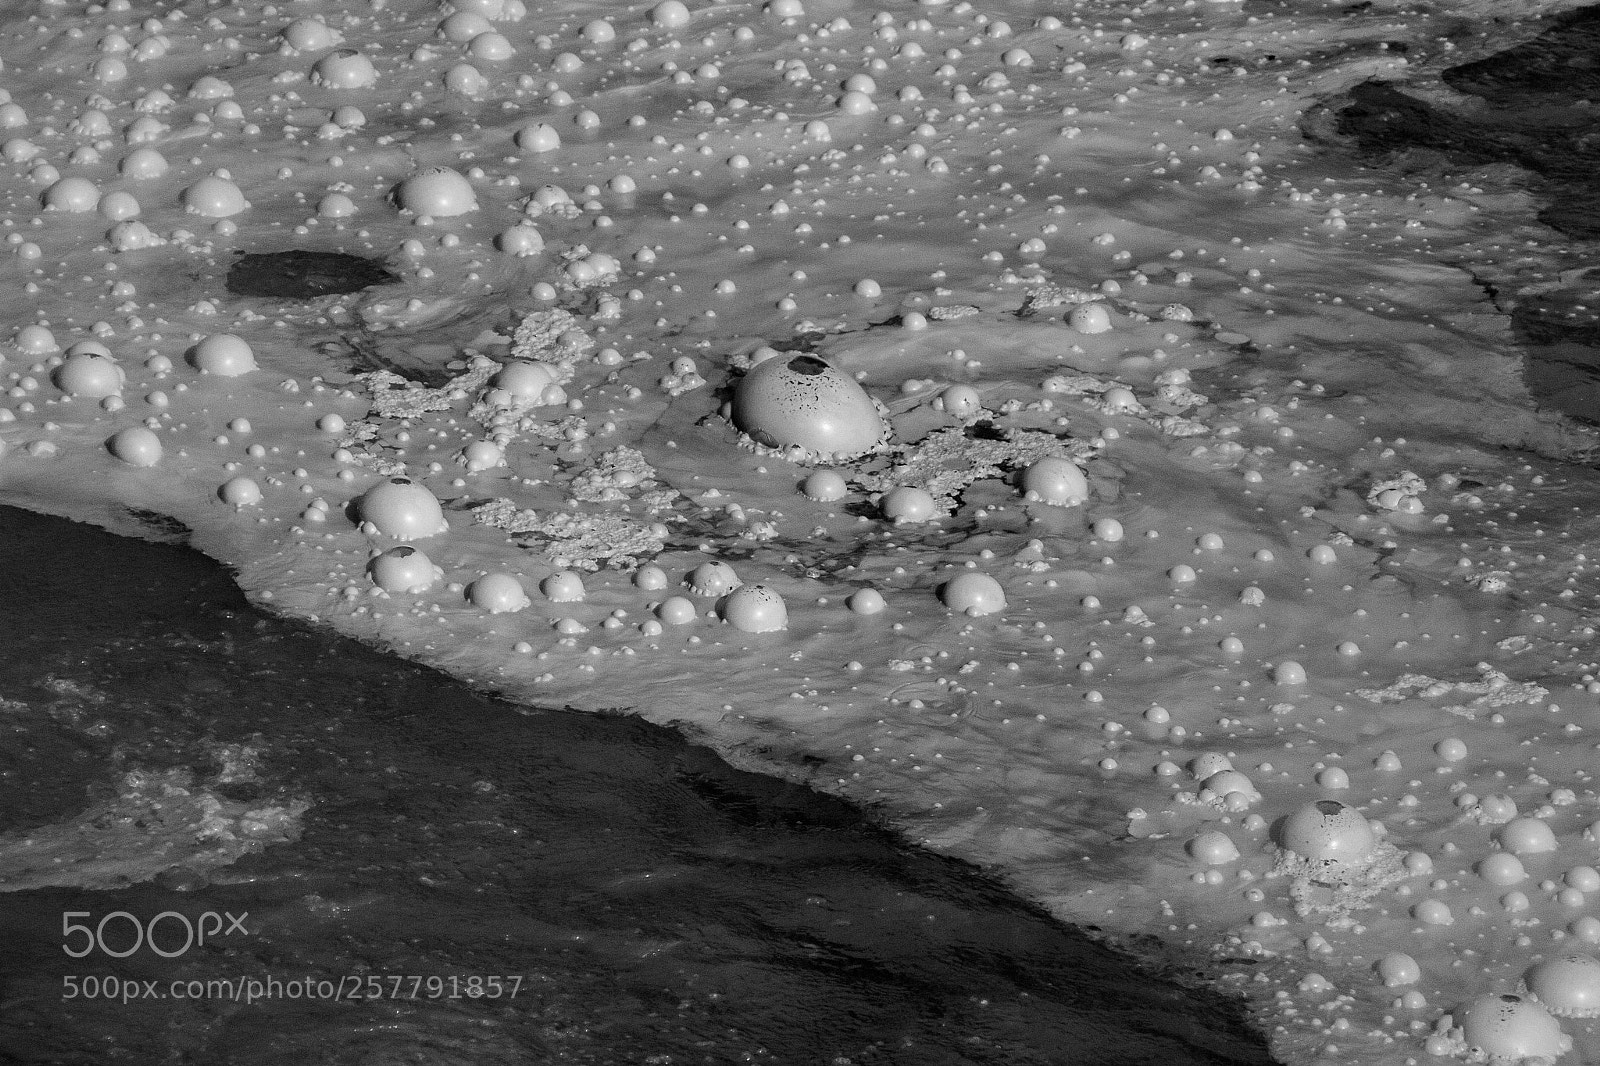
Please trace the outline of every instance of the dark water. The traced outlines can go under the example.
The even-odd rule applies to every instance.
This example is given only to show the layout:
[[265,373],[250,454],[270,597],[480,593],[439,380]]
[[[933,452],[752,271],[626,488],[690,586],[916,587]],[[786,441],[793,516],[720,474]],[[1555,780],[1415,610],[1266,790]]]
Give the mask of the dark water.
[[[1575,242],[1600,239],[1600,5],[1579,8],[1547,19],[1529,41],[1442,71],[1441,78],[1453,90],[1475,98],[1473,107],[1450,108],[1408,92],[1403,82],[1373,80],[1357,86],[1312,115],[1307,127],[1314,140],[1328,130],[1369,163],[1433,177],[1445,171],[1448,180],[1459,180],[1460,170],[1494,164],[1512,164],[1525,172],[1528,187],[1541,202],[1538,220]],[[1510,316],[1516,339],[1526,353],[1525,382],[1539,402],[1592,424],[1600,424],[1600,268],[1541,282],[1539,293],[1515,297],[1486,285],[1487,294]]]
[[[121,773],[183,770],[225,799],[265,805],[310,800],[301,835],[222,868],[98,890],[59,887],[0,893],[0,1057],[13,1062],[108,1063],[918,1063],[1206,1064],[1271,1062],[1227,1000],[1178,987],[1058,925],[959,864],[902,847],[849,806],[789,784],[739,772],[668,732],[634,720],[521,710],[335,637],[255,614],[210,561],[178,547],[123,540],[80,526],[0,507],[0,857],[111,793]],[[63,921],[90,925],[117,910],[103,944],[117,954],[133,946],[132,926],[163,913],[241,915],[241,930],[180,952],[179,918],[164,918],[163,958],[146,945],[122,957],[65,955],[85,934],[64,934]],[[143,999],[174,981],[236,980],[280,981],[282,999]],[[336,1000],[289,999],[294,981],[310,979],[385,994]],[[70,975],[140,994],[128,1003],[62,996]],[[220,763],[243,746],[260,752],[257,778],[218,784]]]
[[294,249],[285,251],[241,254],[231,265],[226,278],[226,291],[237,296],[293,300],[311,300],[330,295],[353,293],[371,287],[395,282],[399,279],[376,261],[346,253]]

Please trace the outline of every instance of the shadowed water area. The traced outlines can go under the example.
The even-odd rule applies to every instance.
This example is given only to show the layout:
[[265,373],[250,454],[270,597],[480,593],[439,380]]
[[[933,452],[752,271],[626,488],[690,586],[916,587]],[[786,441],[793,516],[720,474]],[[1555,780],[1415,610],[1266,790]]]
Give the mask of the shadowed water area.
[[273,253],[248,253],[240,255],[229,269],[226,280],[227,290],[234,295],[292,300],[307,300],[325,296],[358,292],[369,287],[393,283],[400,280],[380,264],[372,260],[344,253],[301,250],[289,250]]
[[[1532,40],[1441,72],[1444,85],[1470,99],[1454,107],[1409,91],[1404,82],[1370,79],[1333,103],[1331,131],[1370,163],[1430,174],[1442,156],[1450,169],[1510,163],[1528,172],[1528,186],[1541,203],[1538,220],[1575,241],[1600,239],[1600,6],[1590,6],[1552,17]],[[1600,422],[1600,297],[1595,270],[1587,270],[1514,301],[1489,286],[1489,295],[1510,315],[1516,339],[1526,353],[1525,381],[1539,402],[1590,423]]]
[[[1227,999],[1183,988],[1061,926],[962,865],[902,846],[857,809],[799,786],[737,771],[706,750],[635,719],[520,709],[359,645],[254,612],[215,564],[180,546],[120,540],[88,527],[0,507],[0,729],[0,888],[0,995],[0,1059],[16,1062],[325,1063],[986,1063],[1207,1064],[1271,1062]],[[149,817],[121,818],[115,801],[133,775],[239,807],[306,808],[290,838],[220,867],[182,858],[205,851]],[[171,853],[177,869],[128,885],[104,857],[131,834]],[[281,983],[279,998],[170,998],[171,982],[239,982]],[[183,926],[208,912],[240,919],[202,945],[184,945]],[[295,980],[345,989],[339,1000],[288,998]],[[68,957],[89,934],[64,932],[64,921],[101,930],[85,958]],[[61,859],[41,871],[28,849],[50,842]],[[63,998],[69,976],[81,990],[89,976],[100,994]],[[172,911],[143,945],[132,930]],[[182,529],[147,516],[155,531],[176,538]]]

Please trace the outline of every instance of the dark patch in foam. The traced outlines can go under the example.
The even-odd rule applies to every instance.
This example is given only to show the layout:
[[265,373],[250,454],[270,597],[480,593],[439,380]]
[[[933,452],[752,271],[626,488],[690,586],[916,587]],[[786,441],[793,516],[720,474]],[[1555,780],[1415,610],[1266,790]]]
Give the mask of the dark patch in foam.
[[1395,82],[1367,81],[1308,115],[1305,133],[1313,140],[1337,139],[1352,144],[1357,153],[1374,161],[1431,166],[1437,161],[1417,157],[1418,152],[1442,154],[1451,164],[1472,166],[1511,162],[1545,178],[1548,202],[1539,220],[1572,237],[1600,237],[1600,123],[1593,110],[1600,88],[1600,8],[1598,4],[1550,20],[1547,30],[1529,42],[1443,72],[1440,78],[1453,89],[1482,99],[1487,107],[1455,111],[1407,94]]
[[290,250],[281,252],[241,254],[229,270],[226,280],[227,291],[237,296],[306,300],[361,291],[374,286],[398,282],[398,278],[376,261],[344,253],[300,250]]
[[431,388],[441,388],[455,377],[454,371],[427,361],[403,343],[405,335],[381,341],[378,335],[363,331],[357,334],[347,335],[338,341],[326,342],[319,349],[323,354],[344,359],[352,372],[361,373],[384,370]]
[[[1600,35],[1600,4],[1553,17],[1537,37],[1508,49],[1443,71],[1441,78],[1453,90],[1480,98],[1486,106],[1457,110],[1409,94],[1398,83],[1369,81],[1309,112],[1303,129],[1309,139],[1347,148],[1367,160],[1433,176],[1440,168],[1512,163],[1536,176],[1529,184],[1545,201],[1537,219],[1563,234],[1581,240],[1600,238]],[[1600,297],[1590,270],[1564,280],[1564,286],[1505,301],[1493,285],[1480,281],[1489,297],[1511,318],[1514,336],[1525,355],[1524,383],[1539,402],[1588,424],[1600,424]]]
[[183,522],[169,515],[141,508],[127,507],[123,512],[130,518],[134,520],[150,539],[156,542],[188,546],[193,531]]

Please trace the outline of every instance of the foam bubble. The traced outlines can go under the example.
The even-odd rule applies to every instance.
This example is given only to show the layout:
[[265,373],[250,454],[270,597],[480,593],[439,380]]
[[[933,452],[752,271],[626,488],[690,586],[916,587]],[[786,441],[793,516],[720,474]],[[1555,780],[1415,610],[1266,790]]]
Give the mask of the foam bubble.
[[207,336],[190,348],[186,354],[188,361],[202,373],[222,377],[238,377],[257,369],[253,351],[249,344],[237,335],[223,333]]
[[432,217],[452,217],[476,211],[479,205],[471,183],[458,172],[446,167],[433,167],[416,173],[404,179],[393,188],[391,196],[396,206],[405,211]]
[[180,197],[181,202],[189,212],[209,218],[224,219],[245,211],[250,205],[239,186],[229,178],[214,174],[203,178],[184,189]]
[[807,497],[818,502],[835,502],[847,496],[848,487],[844,478],[839,472],[829,469],[820,469],[809,474],[803,483],[802,490]]
[[1510,1066],[1530,1060],[1552,1062],[1571,1049],[1571,1038],[1561,1030],[1560,1023],[1532,998],[1512,994],[1481,995],[1446,1017],[1455,1023],[1448,1031],[1464,1045],[1469,1054],[1479,1055],[1493,1066]]
[[374,584],[388,592],[419,593],[426,591],[442,578],[442,571],[420,550],[410,545],[397,545],[378,554],[369,561],[367,571]]
[[311,80],[316,85],[332,89],[364,89],[375,85],[378,79],[378,73],[371,60],[355,49],[343,49],[320,58],[312,67]]
[[407,540],[431,537],[445,532],[448,527],[439,502],[427,487],[406,477],[396,476],[379,483],[366,491],[357,502],[356,510],[362,523],[378,535]]
[[888,429],[872,399],[853,379],[814,355],[798,355],[764,361],[750,370],[738,384],[731,405],[732,420],[737,427],[761,444],[776,447],[797,447],[818,456],[851,459],[878,447]]
[[96,398],[119,395],[125,382],[125,373],[109,354],[75,349],[53,372],[52,379],[58,388],[69,395]]
[[655,609],[656,616],[660,621],[669,625],[683,625],[693,621],[698,616],[698,609],[693,601],[684,596],[674,595],[661,602]]
[[530,601],[518,579],[509,573],[493,572],[480,577],[467,587],[466,596],[469,603],[492,614],[517,612],[527,607]]
[[547,576],[540,583],[540,591],[549,601],[562,603],[581,602],[585,599],[586,593],[581,575],[574,571],[564,570]]
[[1592,955],[1581,953],[1565,953],[1540,962],[1529,968],[1524,975],[1524,987],[1547,1011],[1556,1016],[1585,1018],[1600,1017],[1600,963]]
[[256,481],[248,477],[239,476],[230,479],[221,485],[217,491],[218,496],[224,503],[237,509],[259,505],[263,498],[262,490]]
[[885,518],[899,525],[924,523],[937,518],[940,512],[936,501],[932,494],[925,489],[914,486],[899,486],[884,494],[879,503],[879,508]]
[[693,594],[704,597],[719,597],[731,591],[742,583],[732,567],[726,563],[718,561],[709,561],[700,564],[694,568],[686,578],[686,584]]
[[1083,503],[1088,498],[1089,490],[1087,479],[1076,463],[1061,457],[1045,457],[1034,462],[1024,470],[1021,481],[1022,487],[1028,499],[1058,506],[1070,506]]
[[1003,588],[995,578],[983,573],[970,572],[960,574],[945,583],[940,590],[941,601],[952,610],[975,617],[996,613],[1005,609],[1007,602]]
[[876,589],[858,589],[847,598],[847,607],[854,613],[862,615],[872,615],[882,612],[886,606],[884,598]]
[[1186,843],[1186,851],[1193,858],[1206,865],[1225,865],[1236,861],[1241,857],[1237,846],[1228,834],[1217,830],[1209,830],[1199,834]]
[[163,450],[160,439],[155,432],[143,426],[126,428],[112,435],[106,442],[107,450],[115,457],[123,462],[136,467],[152,467],[160,462]]
[[788,616],[786,604],[780,595],[763,585],[745,584],[731,592],[721,601],[719,612],[723,620],[742,632],[755,633],[775,632],[787,628]]
[[1506,851],[1518,856],[1541,854],[1554,851],[1558,846],[1554,832],[1546,822],[1538,818],[1525,816],[1515,818],[1501,827],[1496,836],[1500,844]]
[[1371,826],[1360,812],[1341,802],[1325,799],[1303,805],[1290,814],[1278,830],[1278,843],[1285,849],[1304,858],[1319,861],[1358,862],[1368,857],[1373,850],[1375,839]]

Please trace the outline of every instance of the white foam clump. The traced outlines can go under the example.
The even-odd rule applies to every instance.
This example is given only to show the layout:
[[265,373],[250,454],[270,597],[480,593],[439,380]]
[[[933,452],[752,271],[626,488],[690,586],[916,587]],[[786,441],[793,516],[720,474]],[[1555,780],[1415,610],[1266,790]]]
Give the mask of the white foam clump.
[[356,512],[364,530],[370,533],[398,539],[408,540],[432,537],[447,531],[448,525],[438,500],[426,486],[407,477],[396,476],[379,483],[366,491],[357,501]]
[[228,789],[217,790],[226,775],[200,782],[190,770],[136,770],[121,775],[111,799],[92,805],[68,821],[50,824],[0,838],[0,893],[55,887],[100,890],[122,889],[172,870],[204,871],[227,867],[243,856],[273,844],[297,839],[309,802],[299,798],[273,803],[231,798]]
[[855,380],[816,356],[802,355],[766,359],[747,372],[736,388],[730,410],[734,425],[758,443],[772,448],[793,449],[811,457],[840,460],[856,458],[878,448],[887,437],[888,427],[873,400]]

